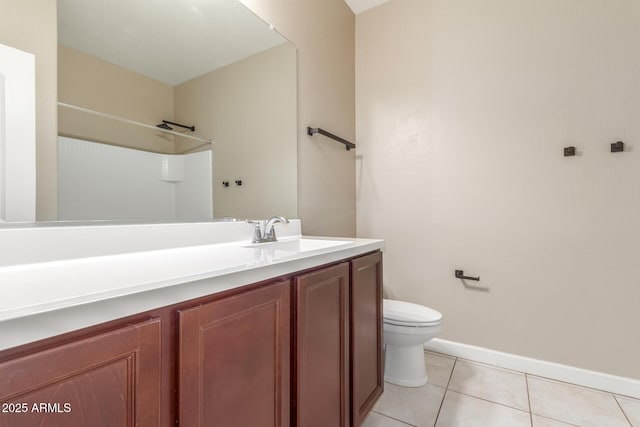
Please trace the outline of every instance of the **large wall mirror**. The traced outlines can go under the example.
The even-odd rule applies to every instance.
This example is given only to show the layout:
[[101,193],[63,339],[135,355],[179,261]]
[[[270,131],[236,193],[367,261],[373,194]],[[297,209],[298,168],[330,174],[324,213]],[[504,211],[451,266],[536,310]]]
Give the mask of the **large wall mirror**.
[[297,217],[297,66],[295,47],[237,0],[110,0],[58,0],[58,206],[60,220],[192,220],[234,218],[263,218],[274,214]]

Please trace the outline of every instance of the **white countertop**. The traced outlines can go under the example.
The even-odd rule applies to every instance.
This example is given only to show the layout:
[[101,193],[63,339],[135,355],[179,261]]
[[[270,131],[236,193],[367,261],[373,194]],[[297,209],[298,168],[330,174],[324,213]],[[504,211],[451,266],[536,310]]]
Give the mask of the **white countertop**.
[[[205,225],[217,232],[208,239],[216,243],[202,244],[202,227],[194,226],[193,242],[186,236],[184,227],[180,229],[180,241],[172,243],[170,238],[157,237],[159,233],[172,233],[171,226],[156,228],[152,233],[162,244],[152,245],[143,239],[139,231],[130,229],[127,244],[105,238],[95,241],[96,230],[65,232],[55,229],[60,236],[35,234],[53,248],[28,251],[28,245],[38,243],[25,233],[22,240],[12,235],[14,245],[21,243],[10,255],[9,248],[0,246],[0,252],[7,255],[0,263],[0,350],[141,312],[261,281],[381,249],[384,241],[375,239],[320,237],[301,236],[299,222],[277,228],[280,234],[279,242],[251,245],[247,225]],[[64,238],[73,240],[73,232],[78,241],[85,241],[84,245],[64,244]],[[109,235],[122,233],[121,227],[113,227]],[[221,226],[229,234],[221,238]],[[65,246],[58,251],[52,250],[56,245]],[[245,241],[236,239],[247,234]],[[105,226],[96,233],[105,233]],[[226,238],[234,241],[220,243]],[[147,228],[142,233],[151,233]]]

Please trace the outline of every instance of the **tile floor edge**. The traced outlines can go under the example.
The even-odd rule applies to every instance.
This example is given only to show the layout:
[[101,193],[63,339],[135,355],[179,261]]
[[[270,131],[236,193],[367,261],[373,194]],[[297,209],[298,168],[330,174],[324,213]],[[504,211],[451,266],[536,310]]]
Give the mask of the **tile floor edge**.
[[481,347],[435,338],[425,344],[425,350],[462,358],[477,362],[539,376],[550,379],[556,380],[640,399],[640,380],[612,375],[604,373],[541,360],[502,352]]

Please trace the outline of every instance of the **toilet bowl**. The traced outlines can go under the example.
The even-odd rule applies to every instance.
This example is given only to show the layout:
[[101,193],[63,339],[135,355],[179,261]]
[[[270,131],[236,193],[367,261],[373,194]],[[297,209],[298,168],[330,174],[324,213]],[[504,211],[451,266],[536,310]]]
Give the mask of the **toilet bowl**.
[[425,385],[428,381],[424,359],[424,344],[442,331],[442,314],[428,307],[401,301],[383,299],[383,324],[385,351],[385,381],[402,386],[411,387],[417,387]]

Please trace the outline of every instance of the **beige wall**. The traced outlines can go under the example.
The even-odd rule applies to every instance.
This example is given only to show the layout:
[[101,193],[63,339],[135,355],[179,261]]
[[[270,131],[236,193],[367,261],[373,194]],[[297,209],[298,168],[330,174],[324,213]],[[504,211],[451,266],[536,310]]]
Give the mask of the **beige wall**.
[[55,1],[43,0],[16,1],[12,0],[0,0],[0,43],[35,54],[36,60],[36,151],[37,173],[36,180],[37,192],[36,197],[37,201],[36,216],[38,220],[56,219],[57,207],[56,131],[57,127],[56,104],[57,97],[56,90],[56,54],[57,36],[56,5]]
[[[187,122],[195,125],[199,135],[213,137],[213,197],[214,217],[268,218],[274,215],[297,218],[297,172],[296,67],[296,50],[289,44],[284,44],[186,82],[175,87],[175,117],[178,122]],[[178,138],[178,151],[185,151],[199,143],[183,141]],[[239,179],[243,181],[242,186],[236,186],[234,182]],[[222,181],[231,182],[229,187],[222,187]]]
[[355,17],[343,0],[241,0],[252,10],[272,25],[298,48],[298,214],[302,220],[303,234],[318,235],[351,236],[355,235],[355,162],[356,150],[346,151],[344,146],[319,135],[310,137],[305,134],[307,126],[320,127],[350,140],[355,140],[354,57]]
[[[146,124],[155,124],[164,119],[173,121],[174,113],[174,90],[172,86],[97,58],[74,49],[58,45],[58,101]],[[60,135],[161,153],[174,153],[174,136],[165,133],[59,106],[58,113],[58,131]]]
[[[621,0],[531,0],[515,2],[508,0],[395,0],[356,17],[357,138],[359,143],[358,198],[358,235],[385,238],[385,288],[390,296],[434,307],[444,313],[444,339],[633,378],[640,378],[640,341],[637,328],[640,323],[640,281],[638,277],[640,230],[640,109],[640,3]],[[481,277],[481,289],[467,288],[452,275],[455,268]],[[628,144],[626,153],[609,153],[609,144],[621,138]],[[577,157],[563,157],[563,146],[576,145]]]

